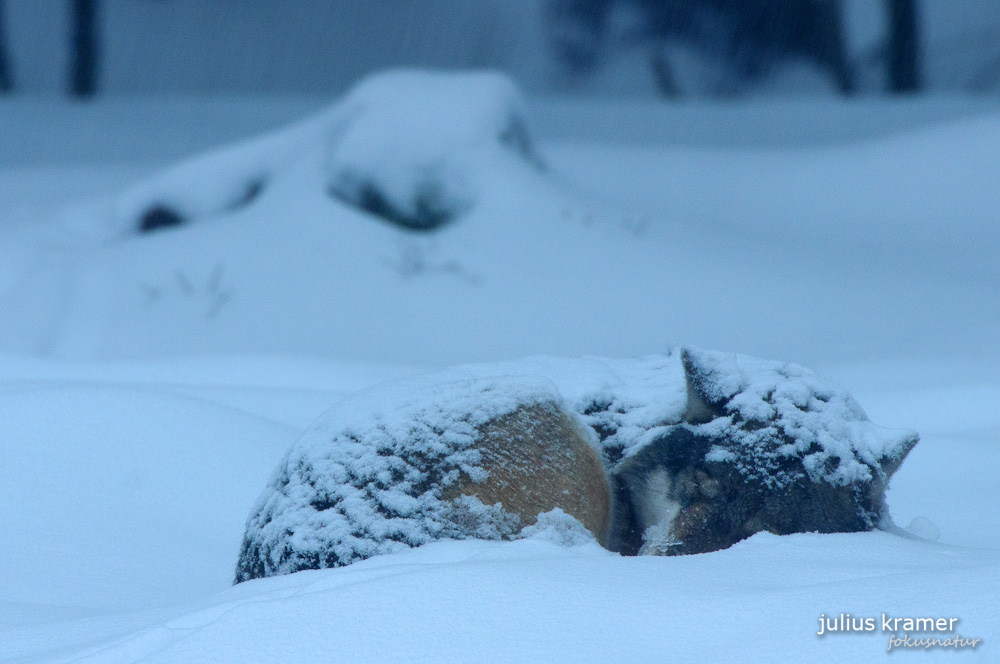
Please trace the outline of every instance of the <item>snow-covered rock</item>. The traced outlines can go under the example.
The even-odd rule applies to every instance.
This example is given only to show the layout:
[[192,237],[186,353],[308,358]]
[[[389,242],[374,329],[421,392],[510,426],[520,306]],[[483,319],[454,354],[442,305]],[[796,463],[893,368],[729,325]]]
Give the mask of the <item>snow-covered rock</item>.
[[603,543],[610,528],[611,494],[593,434],[561,405],[561,399],[551,382],[532,376],[453,381],[448,374],[398,382],[363,392],[328,411],[294,444],[255,506],[248,521],[236,573],[237,582],[309,569],[338,567],[379,554],[392,553],[440,539],[511,539],[543,513],[558,508],[577,519]]
[[516,87],[505,75],[490,72],[450,73],[398,69],[362,80],[349,94],[320,114],[260,138],[201,156],[164,171],[122,193],[113,206],[111,226],[117,234],[147,232],[231,213],[251,205],[294,165],[304,161],[320,173],[328,195],[377,217],[410,229],[430,230],[469,211],[475,204],[487,161],[491,159],[512,160],[536,168],[540,165],[530,143]]

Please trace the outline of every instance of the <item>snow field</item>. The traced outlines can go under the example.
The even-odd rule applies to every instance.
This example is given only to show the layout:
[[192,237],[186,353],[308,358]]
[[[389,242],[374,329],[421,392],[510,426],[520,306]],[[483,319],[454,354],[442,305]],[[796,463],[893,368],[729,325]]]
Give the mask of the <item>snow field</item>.
[[[462,213],[430,236],[398,227],[329,195],[333,141],[310,141],[330,115],[192,161],[115,194],[131,165],[94,168],[60,199],[58,179],[78,177],[43,170],[0,177],[12,203],[0,219],[0,408],[0,660],[43,662],[464,661],[868,661],[886,650],[886,633],[817,636],[820,615],[958,617],[960,634],[985,640],[971,657],[988,662],[998,626],[995,604],[1000,546],[995,470],[1000,464],[997,241],[992,225],[995,117],[950,122],[920,131],[825,147],[787,145],[780,149],[658,146],[534,141],[545,170],[475,140],[475,187],[455,189]],[[938,543],[874,533],[753,537],[725,551],[677,558],[620,558],[592,545],[558,547],[543,535],[514,542],[442,542],[336,569],[229,585],[246,514],[283,453],[315,416],[351,392],[428,367],[538,355],[639,357],[679,344],[725,349],[816,366],[850,391],[878,424],[917,429],[923,437],[890,484],[888,503],[894,519],[925,535],[940,530]],[[151,202],[179,202],[197,223],[147,234],[130,233],[136,212]],[[500,93],[482,114],[491,137],[508,116]],[[264,171],[271,177],[251,202],[232,210],[249,180]],[[387,188],[403,206],[418,179],[394,176]],[[739,135],[754,110],[726,112],[726,134]],[[367,156],[375,138],[365,131],[350,154]],[[95,196],[84,203],[45,207],[77,192]],[[433,137],[449,129],[443,116],[424,128]],[[939,649],[919,656],[937,662],[954,654]],[[425,134],[408,155],[424,154]]]
[[[184,360],[108,365],[4,358],[5,383],[0,399],[4,440],[20,440],[4,470],[5,503],[22,506],[2,538],[21,545],[3,548],[0,654],[11,661],[66,661],[86,654],[98,662],[165,661],[272,661],[278,651],[294,661],[324,661],[331,647],[359,662],[419,657],[439,661],[473,652],[475,662],[538,657],[616,661],[670,651],[681,661],[728,658],[734,661],[795,661],[805,655],[824,662],[880,656],[887,634],[845,634],[816,638],[819,615],[960,617],[960,634],[990,639],[998,627],[992,604],[1000,546],[994,517],[981,508],[997,491],[989,469],[997,467],[998,415],[979,407],[969,430],[955,421],[967,411],[927,408],[938,401],[968,404],[975,393],[989,398],[998,388],[967,389],[927,378],[915,387],[886,387],[887,373],[844,369],[855,391],[873,402],[872,416],[892,424],[919,420],[925,435],[890,483],[889,504],[894,518],[904,527],[915,516],[928,517],[941,530],[940,542],[922,542],[884,534],[756,536],[725,551],[681,558],[620,558],[591,545],[566,549],[544,540],[443,542],[342,568],[250,582],[228,589],[245,515],[282,454],[301,428],[302,403],[243,398],[238,411],[231,404],[233,394],[313,394],[326,385],[328,398],[365,386],[362,367],[267,358],[192,362]],[[221,379],[230,384],[222,404],[207,387]],[[271,417],[283,402],[291,406],[283,417]],[[951,655],[941,650],[928,654],[932,662]],[[387,377],[373,366],[370,380]]]

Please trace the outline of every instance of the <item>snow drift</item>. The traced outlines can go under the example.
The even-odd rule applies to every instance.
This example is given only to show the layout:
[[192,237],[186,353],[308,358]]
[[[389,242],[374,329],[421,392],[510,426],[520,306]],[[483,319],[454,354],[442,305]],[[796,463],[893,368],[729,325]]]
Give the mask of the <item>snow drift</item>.
[[342,134],[336,138],[327,166],[329,190],[336,197],[384,219],[413,229],[432,229],[468,211],[475,204],[483,160],[505,152],[523,159],[527,163],[536,163],[513,83],[499,74],[439,74],[395,71],[363,81],[342,103],[351,118]]
[[[995,355],[995,245],[990,178],[996,121],[992,119],[860,145],[768,151],[564,144],[545,142],[545,119],[528,115],[546,171],[528,164],[519,148],[520,101],[508,84],[492,75],[401,72],[371,79],[326,111],[289,128],[187,161],[122,192],[39,212],[37,222],[0,227],[0,350],[85,359],[130,359],[227,353],[311,355],[434,367],[539,355],[638,356],[687,342],[826,367],[858,357]],[[695,124],[703,109],[658,107],[655,113],[568,113],[565,103],[548,114],[563,138],[585,126],[657,128],[719,125],[733,132],[766,116],[768,127],[802,125],[803,108],[715,109]],[[381,198],[410,219],[422,207],[428,172],[438,172],[456,215],[430,232],[418,232],[365,211],[360,178],[344,174],[373,173]],[[68,196],[61,186],[46,173],[43,200]],[[943,165],[928,157],[947,147],[952,158]],[[132,136],[137,143],[159,142],[156,134]],[[101,108],[116,118],[119,106]]]
[[476,202],[485,159],[512,157],[537,167],[539,163],[532,148],[522,116],[520,99],[512,82],[499,73],[435,73],[419,71],[394,71],[367,78],[325,112],[267,136],[184,162],[124,192],[116,203],[112,223],[119,233],[146,232],[218,216],[250,206],[292,162],[305,160],[318,162],[328,194],[372,215],[409,229],[430,230],[469,211]]

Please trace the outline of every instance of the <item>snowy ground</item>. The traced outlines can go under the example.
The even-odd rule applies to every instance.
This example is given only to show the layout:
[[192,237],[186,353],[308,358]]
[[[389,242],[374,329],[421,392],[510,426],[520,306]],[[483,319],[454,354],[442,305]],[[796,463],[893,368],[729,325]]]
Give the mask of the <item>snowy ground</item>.
[[[990,662],[1000,622],[995,610],[1000,562],[997,470],[1000,466],[1000,308],[995,173],[1000,170],[1000,114],[960,100],[932,100],[922,104],[827,107],[805,105],[619,109],[569,104],[528,104],[542,173],[488,156],[471,213],[429,236],[395,228],[326,196],[321,153],[295,152],[253,204],[239,211],[206,215],[187,227],[147,235],[115,233],[113,193],[219,138],[250,136],[271,123],[224,105],[173,105],[151,137],[115,130],[116,116],[55,107],[46,115],[26,102],[0,106],[16,127],[21,147],[0,153],[0,438],[5,455],[0,474],[0,660],[125,662],[370,661],[869,661],[887,650],[885,632],[817,635],[820,616],[959,618],[957,633],[984,641],[963,656]],[[888,501],[897,524],[924,516],[941,532],[937,543],[902,539],[888,534],[757,536],[726,551],[680,558],[622,558],[590,546],[566,550],[542,539],[506,543],[444,542],[343,568],[230,585],[245,516],[283,453],[313,418],[342,396],[380,381],[460,362],[517,358],[533,354],[633,356],[682,342],[808,364],[850,390],[877,424],[917,429],[923,438],[892,481]],[[262,102],[259,116],[279,123],[315,106],[303,101],[284,108]],[[121,117],[156,117],[155,106],[118,104]],[[73,125],[113,139],[61,141]],[[32,158],[33,135],[46,158]],[[183,118],[198,117],[191,135]]]

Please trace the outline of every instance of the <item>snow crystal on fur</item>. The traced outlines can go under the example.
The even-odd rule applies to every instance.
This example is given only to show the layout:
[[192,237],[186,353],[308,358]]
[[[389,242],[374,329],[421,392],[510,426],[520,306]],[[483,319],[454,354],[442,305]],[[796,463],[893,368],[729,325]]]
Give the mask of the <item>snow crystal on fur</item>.
[[[776,487],[791,483],[804,471],[812,481],[823,481],[840,486],[871,481],[882,464],[900,458],[917,442],[913,432],[887,429],[871,423],[862,408],[849,394],[800,365],[758,359],[743,355],[689,348],[682,353],[690,389],[696,398],[702,400],[715,417],[711,421],[690,427],[697,434],[722,441],[709,452],[708,460],[734,464],[748,478]],[[787,460],[801,459],[801,469],[788,470]]]

